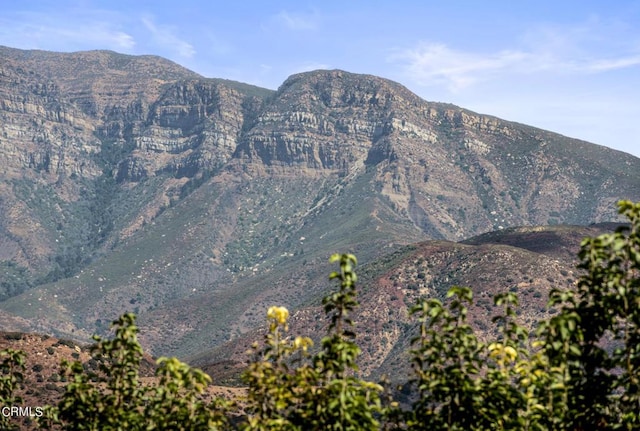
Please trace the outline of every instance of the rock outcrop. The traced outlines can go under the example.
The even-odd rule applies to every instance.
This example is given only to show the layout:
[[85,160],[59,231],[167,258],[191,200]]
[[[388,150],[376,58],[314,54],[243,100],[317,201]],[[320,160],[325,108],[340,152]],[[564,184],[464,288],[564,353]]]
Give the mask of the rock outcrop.
[[[327,254],[351,249],[366,261],[400,245],[427,239],[457,240],[518,225],[579,224],[617,220],[614,204],[620,198],[640,200],[640,160],[630,155],[447,104],[424,101],[399,84],[377,77],[338,71],[316,71],[293,75],[276,92],[228,80],[204,78],[165,59],[148,56],[128,56],[106,51],[57,53],[0,48],[0,300],[0,309],[33,318],[34,328],[86,335],[107,330],[105,323],[125,309],[136,311],[151,331],[147,341],[157,353],[196,352],[203,343],[218,344],[260,323],[265,304],[280,303],[294,307],[318,296],[325,287],[312,281],[324,273]],[[208,342],[194,334],[206,327]]]

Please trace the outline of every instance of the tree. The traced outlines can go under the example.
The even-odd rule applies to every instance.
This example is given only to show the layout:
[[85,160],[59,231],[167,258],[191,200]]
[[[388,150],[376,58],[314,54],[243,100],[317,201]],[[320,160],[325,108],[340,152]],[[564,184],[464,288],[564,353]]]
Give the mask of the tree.
[[[340,280],[340,289],[324,298],[324,309],[331,321],[328,334],[322,339],[320,351],[306,361],[306,351],[312,344],[309,338],[297,337],[292,341],[283,338],[281,333],[287,330],[288,311],[281,307],[272,307],[267,314],[270,325],[263,349],[255,348],[260,359],[251,364],[244,378],[249,386],[249,414],[244,430],[378,430],[380,425],[379,417],[383,412],[380,395],[383,389],[380,385],[357,378],[355,374],[358,369],[356,362],[360,350],[356,343],[350,314],[357,305],[355,285],[357,278],[353,267],[357,264],[355,256],[347,254],[331,256],[331,262],[339,262],[340,270],[330,274],[330,279]],[[291,370],[287,361],[297,353],[301,354],[298,358],[299,365]]]
[[[492,320],[500,329],[497,339],[482,342],[467,321],[467,308],[473,298],[471,288],[455,286],[450,289],[445,300],[422,298],[409,312],[418,320],[410,354],[414,375],[411,381],[415,394],[410,410],[403,411],[392,399],[387,407],[382,401],[383,386],[357,377],[359,350],[351,314],[356,307],[356,257],[347,253],[330,258],[340,266],[329,278],[339,281],[340,287],[322,300],[330,325],[315,354],[310,337],[288,336],[289,311],[276,305],[267,310],[268,329],[263,342],[254,344],[252,360],[243,376],[249,388],[243,410],[217,397],[206,403],[203,394],[211,379],[200,370],[194,369],[174,358],[159,358],[155,384],[143,385],[138,372],[143,353],[138,340],[134,314],[125,314],[112,324],[117,329],[113,340],[97,338],[91,352],[100,365],[97,372],[87,372],[79,362],[63,365],[71,379],[57,408],[49,408],[43,427],[58,426],[68,430],[231,430],[230,415],[241,416],[239,427],[245,431],[288,430],[376,430],[382,428],[420,430],[640,430],[640,203],[621,201],[618,210],[631,222],[612,233],[583,240],[579,256],[582,274],[576,286],[551,291],[549,305],[560,309],[556,315],[540,322],[534,338],[516,322],[517,295],[508,292],[497,295],[493,300],[503,311]],[[24,354],[11,350],[1,351],[0,400],[4,406],[22,402],[14,393],[23,377]],[[7,417],[0,417],[2,429],[12,429]]]
[[64,371],[71,376],[62,399],[56,408],[49,409],[43,424],[46,428],[58,424],[65,430],[93,430],[97,431],[120,430],[180,430],[211,430],[226,429],[227,419],[223,411],[227,406],[223,400],[216,399],[208,405],[201,397],[211,379],[200,370],[194,369],[174,358],[159,358],[156,374],[158,380],[157,384],[143,385],[140,380],[139,372],[143,351],[137,339],[138,330],[133,313],[126,313],[111,324],[116,328],[115,336],[111,341],[95,337],[96,343],[92,347],[93,358],[100,364],[98,372],[86,372],[79,361],[63,364]]
[[540,327],[539,336],[544,343],[542,347],[551,367],[562,372],[563,378],[557,383],[563,385],[565,391],[566,407],[562,429],[640,429],[640,204],[622,200],[618,205],[620,214],[625,215],[630,222],[630,226],[621,226],[613,233],[583,240],[579,254],[580,261],[579,268],[585,271],[578,281],[577,288],[552,291],[549,306],[561,306],[561,312]]
[[[0,362],[0,407],[5,408],[19,405],[22,401],[21,397],[16,396],[15,392],[24,378],[23,373],[25,366],[25,356],[24,352],[14,350],[13,348],[0,351],[0,358],[2,358],[2,362]],[[0,428],[4,430],[9,430],[18,429],[17,424],[11,422],[11,417],[6,415],[2,412],[0,416]]]

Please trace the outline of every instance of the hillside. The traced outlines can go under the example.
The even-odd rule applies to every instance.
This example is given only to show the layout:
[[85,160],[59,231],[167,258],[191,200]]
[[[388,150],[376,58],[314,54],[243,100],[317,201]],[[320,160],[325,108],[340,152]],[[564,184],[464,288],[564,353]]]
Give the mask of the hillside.
[[[327,256],[336,251],[354,251],[365,266],[394,253],[405,253],[409,244],[427,240],[457,241],[491,231],[523,226],[616,222],[614,202],[622,198],[640,201],[640,160],[628,154],[450,105],[424,101],[401,85],[378,77],[338,71],[316,71],[290,76],[276,92],[231,81],[201,77],[168,60],[98,51],[65,54],[0,48],[0,90],[0,198],[0,310],[15,317],[2,323],[2,330],[29,330],[86,340],[93,333],[104,334],[110,321],[126,310],[139,313],[145,347],[155,354],[194,355],[239,337],[262,323],[266,306],[276,303],[295,309],[313,304],[326,292]],[[431,274],[440,282],[395,295],[402,301],[464,277],[453,260],[445,269],[458,277]],[[481,253],[472,243],[438,242],[430,246],[438,256]],[[530,250],[484,245],[514,256],[532,253],[538,259],[553,259]],[[538,265],[524,271],[530,279],[567,279],[554,273],[538,274]],[[372,370],[382,364],[384,354],[372,353]],[[401,277],[395,290],[409,289]],[[570,271],[563,262],[557,270]]]
[[[77,361],[81,362],[86,373],[99,373],[99,362],[92,353],[90,345],[79,344],[67,339],[59,339],[45,335],[31,333],[11,332],[0,332],[0,350],[11,349],[25,352],[25,361],[22,381],[17,387],[14,395],[22,397],[22,405],[35,407],[56,406],[60,401],[68,383],[72,381],[60,365],[64,361],[71,363]],[[160,379],[155,376],[157,366],[155,358],[143,353],[138,370],[141,383],[145,385],[157,385]],[[230,398],[237,398],[242,393],[241,389],[209,385],[204,396],[209,399],[214,396]],[[13,419],[22,430],[37,429],[33,418],[26,417],[21,419]]]
[[[490,319],[499,312],[493,305],[493,298],[496,294],[510,291],[518,294],[520,302],[518,314],[520,323],[531,329],[541,320],[556,312],[546,307],[550,289],[571,287],[580,275],[575,267],[581,239],[614,231],[612,224],[600,224],[587,227],[573,226],[560,226],[517,228],[479,236],[460,243],[432,240],[406,246],[358,268],[359,307],[353,317],[357,323],[358,343],[363,351],[360,364],[363,375],[378,378],[385,374],[395,381],[405,381],[409,371],[408,351],[410,347],[409,340],[415,336],[416,324],[408,317],[408,310],[421,297],[436,297],[444,300],[447,290],[454,285],[471,287],[474,295],[474,303],[469,312],[470,322],[484,340],[489,340],[497,334],[497,329]],[[225,382],[237,382],[237,374],[245,366],[248,359],[247,352],[254,341],[260,341],[265,331],[263,327],[248,333],[236,340],[192,357],[190,361]],[[312,336],[317,346],[327,326],[320,300],[297,310],[292,316],[290,334]],[[325,281],[327,291],[336,287]]]

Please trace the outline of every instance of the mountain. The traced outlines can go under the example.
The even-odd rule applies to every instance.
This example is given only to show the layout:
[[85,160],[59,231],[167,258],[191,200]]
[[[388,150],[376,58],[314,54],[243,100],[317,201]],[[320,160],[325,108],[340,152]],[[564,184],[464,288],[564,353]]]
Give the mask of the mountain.
[[[358,307],[352,317],[356,324],[357,342],[362,350],[360,372],[370,378],[379,378],[384,375],[396,382],[406,382],[411,367],[408,355],[411,339],[416,336],[417,323],[409,317],[409,310],[421,296],[436,297],[444,301],[448,289],[453,286],[470,286],[473,292],[474,302],[469,308],[468,321],[485,341],[494,339],[500,334],[491,319],[502,311],[493,305],[493,296],[508,291],[517,293],[520,303],[517,313],[519,323],[534,331],[538,321],[558,312],[547,308],[548,294],[552,288],[571,287],[579,277],[577,254],[582,239],[610,232],[618,226],[607,222],[585,227],[561,225],[556,226],[511,228],[474,237],[462,242],[431,240],[405,246],[358,268]],[[261,342],[266,331],[264,325],[229,342],[190,357],[191,362],[226,383],[234,383],[250,358],[246,353],[254,342]],[[313,337],[316,347],[325,333],[329,322],[324,318],[321,304],[317,302],[295,310],[291,317],[289,334]]]
[[[454,242],[492,231],[522,226],[616,222],[615,202],[622,198],[640,201],[640,159],[604,147],[442,103],[426,102],[395,81],[336,70],[307,72],[289,77],[276,92],[228,80],[204,78],[165,59],[148,56],[129,56],[107,51],[57,53],[0,48],[0,214],[0,311],[13,317],[0,325],[3,330],[31,330],[79,339],[106,332],[110,321],[126,310],[138,312],[144,346],[155,354],[195,355],[235,339],[263,323],[266,306],[279,303],[293,310],[316,304],[327,290],[328,256],[337,251],[354,251],[363,264],[382,265],[396,253],[407,253],[407,246],[426,240],[446,241],[427,246],[479,254],[476,245]],[[415,291],[431,292],[435,287],[431,284]],[[518,248],[514,253],[538,253]]]

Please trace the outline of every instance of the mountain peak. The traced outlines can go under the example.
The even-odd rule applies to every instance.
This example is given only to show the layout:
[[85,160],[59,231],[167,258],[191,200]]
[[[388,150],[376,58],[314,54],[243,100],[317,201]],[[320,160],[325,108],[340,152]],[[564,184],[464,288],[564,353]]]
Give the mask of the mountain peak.
[[[125,310],[136,310],[147,325],[167,324],[152,331],[148,341],[158,353],[193,352],[206,343],[217,343],[262,322],[262,306],[277,303],[293,307],[318,295],[325,285],[311,280],[322,280],[328,254],[345,250],[356,252],[365,263],[401,245],[427,239],[458,240],[485,232],[519,225],[578,224],[617,220],[614,202],[622,198],[640,201],[640,160],[596,145],[445,104],[426,102],[399,84],[387,79],[337,70],[320,70],[293,75],[275,92],[225,80],[204,78],[167,60],[149,56],[128,56],[102,50],[64,54],[0,49],[0,285],[1,308],[21,316],[38,316],[39,329],[76,328],[75,335],[104,331],[107,322]],[[180,342],[199,339],[198,345],[182,346]],[[198,327],[208,339],[193,335]],[[187,315],[190,324],[175,325]],[[291,284],[291,273],[302,279]]]
[[[331,70],[317,70],[295,74],[286,79],[278,90],[279,93],[292,92],[296,94],[307,91],[314,92],[326,106],[335,107],[361,102],[379,103],[378,99],[388,97],[392,94],[396,97],[411,99],[417,103],[419,97],[397,82],[373,75],[353,73],[337,69]],[[365,100],[366,95],[370,98]]]

